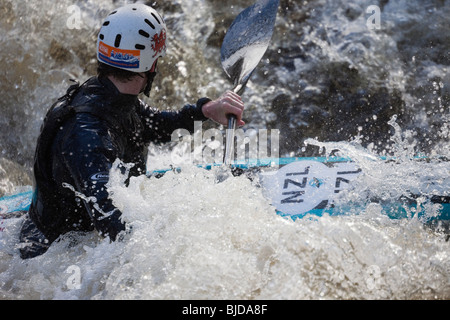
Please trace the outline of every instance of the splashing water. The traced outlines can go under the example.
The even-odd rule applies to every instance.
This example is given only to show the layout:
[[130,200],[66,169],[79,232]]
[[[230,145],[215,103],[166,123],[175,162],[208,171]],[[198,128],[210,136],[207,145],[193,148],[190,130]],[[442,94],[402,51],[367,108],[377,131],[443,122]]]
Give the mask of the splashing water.
[[[24,261],[11,251],[17,250],[11,242],[10,252],[0,252],[0,299],[450,299],[450,257],[444,227],[430,228],[420,218],[390,219],[379,204],[392,202],[401,196],[419,195],[427,217],[433,217],[437,208],[426,200],[434,194],[448,195],[450,168],[443,159],[449,158],[448,73],[448,48],[435,38],[435,33],[446,38],[448,7],[437,1],[383,1],[382,30],[367,32],[365,9],[372,1],[317,1],[286,1],[279,14],[273,44],[249,83],[244,97],[248,105],[246,115],[254,127],[281,128],[284,152],[295,155],[307,137],[306,143],[353,159],[364,170],[351,189],[341,193],[337,205],[354,204],[352,212],[342,216],[292,220],[278,216],[256,183],[243,176],[231,177],[220,183],[216,183],[215,172],[187,166],[180,173],[169,172],[160,178],[135,177],[126,187],[121,172],[112,170],[109,191],[130,229],[121,241],[112,243],[94,233],[72,233],[55,242],[43,256]],[[64,92],[67,78],[88,78],[95,68],[94,50],[96,31],[102,17],[122,2],[100,1],[18,1],[0,0],[0,29],[4,31],[0,43],[5,50],[0,54],[0,62],[10,67],[1,69],[2,112],[1,155],[29,169],[37,133],[45,112],[53,100]],[[220,70],[218,50],[227,23],[248,3],[215,1],[183,1],[160,4],[171,32],[169,54],[161,65],[161,76],[155,83],[152,104],[166,107],[192,101],[202,95],[214,96],[231,87]],[[148,159],[150,170],[167,168],[171,162],[170,156],[155,148]],[[72,13],[64,14],[73,3],[81,9],[82,23],[79,29],[66,28]],[[10,194],[22,184],[11,182],[18,168],[1,180]],[[424,144],[427,148],[427,160],[419,159]],[[10,231],[12,237],[19,231],[16,227]],[[377,135],[389,138],[388,144]]]
[[[16,256],[3,255],[0,264],[1,294],[3,298],[70,299],[369,299],[449,299],[449,277],[450,259],[445,234],[426,227],[417,219],[390,220],[377,204],[369,204],[356,215],[293,220],[278,217],[255,183],[243,176],[231,177],[220,183],[215,182],[215,172],[193,167],[185,167],[180,173],[169,171],[162,178],[132,177],[128,188],[123,184],[124,177],[119,170],[112,170],[109,191],[131,230],[122,241],[112,243],[93,234],[70,234],[52,245],[45,255],[25,262]],[[355,157],[358,164],[364,166],[364,173],[354,189],[346,195],[346,200],[357,197],[366,200],[375,196],[396,198],[399,194],[410,190],[431,172],[418,176],[419,172],[409,173],[418,166],[413,160],[399,160],[395,165],[385,161],[376,161],[369,151],[364,151],[354,143],[322,143],[310,141]],[[76,267],[80,275],[78,290],[71,288],[69,267]]]
[[[396,120],[396,115],[388,123],[394,130],[391,139],[393,143],[388,150],[384,150],[383,155],[378,154],[362,147],[359,142],[361,137],[356,137],[354,141],[350,143],[319,142],[313,139],[307,139],[306,143],[312,144],[330,152],[351,159],[361,168],[364,174],[352,184],[352,188],[340,194],[337,203],[347,207],[350,202],[356,207],[376,202],[379,206],[397,202],[401,198],[409,198],[418,201],[417,212],[413,211],[405,206],[408,216],[412,216],[420,210],[426,211],[422,221],[426,221],[437,215],[440,208],[440,204],[431,204],[429,200],[434,196],[449,196],[450,184],[450,165],[446,159],[449,155],[442,153],[433,157],[425,157],[417,153],[411,131],[402,131]],[[421,209],[419,205],[427,205]],[[391,210],[397,210],[394,205]]]

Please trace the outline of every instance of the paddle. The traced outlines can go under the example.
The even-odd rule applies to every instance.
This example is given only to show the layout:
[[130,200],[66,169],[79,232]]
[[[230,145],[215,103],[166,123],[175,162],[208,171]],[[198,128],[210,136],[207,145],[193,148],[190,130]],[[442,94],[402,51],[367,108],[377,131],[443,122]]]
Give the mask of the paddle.
[[[259,1],[245,9],[238,15],[229,28],[222,43],[221,52],[221,63],[224,70],[234,83],[234,92],[241,95],[245,89],[246,84],[266,51],[271,39],[275,22],[279,0],[259,0]],[[224,165],[230,165],[233,154],[234,139],[236,124],[236,118],[233,114],[228,116],[228,126],[226,140],[226,146],[224,160]]]

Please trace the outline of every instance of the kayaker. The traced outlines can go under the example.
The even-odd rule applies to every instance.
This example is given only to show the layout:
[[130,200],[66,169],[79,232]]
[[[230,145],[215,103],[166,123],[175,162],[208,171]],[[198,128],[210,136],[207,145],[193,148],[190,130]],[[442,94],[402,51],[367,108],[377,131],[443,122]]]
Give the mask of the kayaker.
[[195,121],[203,121],[210,119],[220,124],[227,125],[227,113],[236,115],[239,127],[245,123],[241,120],[244,105],[239,95],[229,91],[216,100],[201,98],[194,104],[186,104],[180,111],[160,111],[147,105],[138,98],[139,93],[149,95],[157,69],[158,60],[166,54],[167,29],[164,20],[155,9],[143,4],[128,4],[108,14],[99,32],[97,42],[98,74],[81,85],[74,85],[52,106],[45,119],[37,142],[34,165],[35,188],[31,206],[20,233],[21,257],[25,259],[42,255],[57,238],[70,231],[96,231],[115,242],[126,228],[119,209],[114,206],[106,188],[111,167],[117,159],[126,164],[134,164],[130,170],[130,176],[146,174],[147,145],[152,142],[161,143],[170,141],[172,132],[180,127],[193,131]]

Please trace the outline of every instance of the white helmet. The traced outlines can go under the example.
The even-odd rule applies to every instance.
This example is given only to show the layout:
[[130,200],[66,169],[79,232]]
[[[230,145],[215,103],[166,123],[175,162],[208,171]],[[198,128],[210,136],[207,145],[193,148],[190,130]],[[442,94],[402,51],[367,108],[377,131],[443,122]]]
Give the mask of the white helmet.
[[110,13],[104,22],[98,34],[97,47],[97,59],[101,62],[114,67],[134,72],[146,72],[151,70],[158,58],[166,55],[166,34],[167,30],[163,18],[152,8],[143,4],[128,4]]

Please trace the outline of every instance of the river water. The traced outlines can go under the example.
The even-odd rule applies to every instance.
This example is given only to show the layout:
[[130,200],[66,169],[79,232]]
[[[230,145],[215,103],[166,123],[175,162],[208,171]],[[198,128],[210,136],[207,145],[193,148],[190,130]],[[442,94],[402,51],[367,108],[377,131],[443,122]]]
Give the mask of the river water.
[[[68,235],[53,245],[43,256],[23,262],[16,254],[0,253],[0,299],[450,299],[450,258],[449,243],[443,226],[430,227],[417,218],[394,220],[387,217],[372,197],[389,201],[411,191],[449,195],[450,165],[441,159],[450,157],[449,139],[450,131],[450,2],[441,0],[385,0],[365,1],[323,0],[301,1],[281,0],[273,41],[244,92],[246,129],[277,129],[280,133],[280,156],[324,155],[335,154],[353,157],[365,170],[354,189],[343,195],[341,201],[366,204],[345,216],[290,220],[278,216],[255,182],[239,175],[217,184],[215,172],[187,166],[178,174],[170,172],[159,178],[134,177],[126,188],[121,174],[113,172],[110,189],[113,199],[132,229],[122,242],[111,243],[93,233]],[[63,94],[71,78],[82,81],[95,73],[95,44],[97,31],[104,17],[124,1],[30,1],[0,0],[0,63],[1,116],[0,121],[0,195],[11,194],[31,185],[31,166],[35,142],[44,114],[54,99]],[[231,86],[220,66],[220,45],[226,29],[237,14],[253,1],[184,0],[180,1],[157,1],[154,6],[164,15],[168,28],[168,56],[159,64],[160,70],[148,103],[162,109],[177,108],[202,96],[216,97]],[[173,158],[168,148],[150,146],[149,170],[169,167]],[[396,156],[396,163],[366,159],[377,156]],[[432,216],[437,208],[429,204],[424,208],[426,216]],[[438,182],[436,189],[425,186],[430,179]],[[428,156],[427,162],[413,160],[419,154]]]

